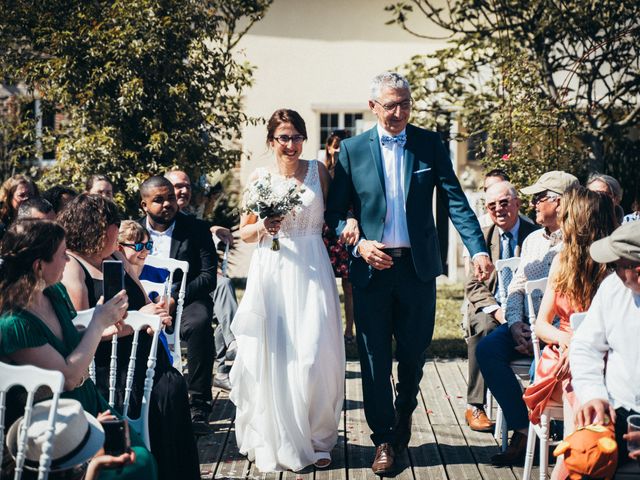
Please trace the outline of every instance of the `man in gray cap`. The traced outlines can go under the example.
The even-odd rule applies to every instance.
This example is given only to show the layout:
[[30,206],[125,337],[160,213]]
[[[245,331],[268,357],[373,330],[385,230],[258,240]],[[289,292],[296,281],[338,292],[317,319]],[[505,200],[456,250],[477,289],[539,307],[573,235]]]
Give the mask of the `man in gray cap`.
[[577,178],[570,174],[560,171],[552,171],[544,174],[532,185],[521,190],[525,195],[533,195],[531,203],[536,212],[536,223],[544,227],[529,234],[522,245],[520,264],[508,288],[505,311],[506,323],[499,326],[478,343],[476,350],[476,358],[486,385],[501,407],[509,429],[514,431],[509,445],[505,451],[495,455],[490,459],[494,465],[511,465],[521,463],[524,459],[529,421],[527,409],[522,398],[521,387],[509,365],[513,360],[526,358],[532,361],[533,352],[530,327],[528,321],[528,309],[524,290],[526,282],[543,278],[548,276],[552,260],[561,247],[562,241],[559,219],[561,196],[572,186],[578,184]]
[[[569,356],[573,387],[580,405],[576,420],[576,427],[597,423],[608,423],[606,415],[614,422],[619,452],[618,469],[640,471],[637,464],[623,466],[630,458],[640,460],[640,449],[629,452],[627,442],[631,440],[627,433],[627,417],[640,414],[640,376],[638,348],[640,344],[640,222],[631,222],[619,227],[609,236],[594,242],[590,249],[591,256],[596,262],[611,264],[615,269],[615,273],[607,277],[600,286],[584,320],[573,336]],[[635,444],[640,443],[640,432],[635,432]]]

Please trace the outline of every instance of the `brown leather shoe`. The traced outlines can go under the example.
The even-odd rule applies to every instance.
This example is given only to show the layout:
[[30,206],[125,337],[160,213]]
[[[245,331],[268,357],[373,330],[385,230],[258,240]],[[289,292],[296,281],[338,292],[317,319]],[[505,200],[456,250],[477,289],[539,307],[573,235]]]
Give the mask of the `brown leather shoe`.
[[496,466],[506,466],[519,465],[523,463],[525,458],[527,441],[527,435],[521,433],[516,431],[513,434],[506,450],[491,457],[492,464]]
[[371,468],[372,468],[373,473],[377,475],[390,473],[393,469],[395,456],[393,448],[390,443],[384,443],[376,446],[376,453],[374,461]]
[[487,432],[493,430],[493,424],[486,414],[483,408],[475,407],[467,407],[465,414],[466,422],[472,430],[480,432]]

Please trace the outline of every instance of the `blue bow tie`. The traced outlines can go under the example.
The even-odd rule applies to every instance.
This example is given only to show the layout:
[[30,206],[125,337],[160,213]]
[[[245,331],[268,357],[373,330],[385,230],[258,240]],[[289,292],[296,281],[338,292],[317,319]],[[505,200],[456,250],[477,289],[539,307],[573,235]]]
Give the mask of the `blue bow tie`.
[[382,135],[381,142],[383,146],[390,146],[394,143],[401,147],[404,147],[407,138],[405,133],[394,136]]

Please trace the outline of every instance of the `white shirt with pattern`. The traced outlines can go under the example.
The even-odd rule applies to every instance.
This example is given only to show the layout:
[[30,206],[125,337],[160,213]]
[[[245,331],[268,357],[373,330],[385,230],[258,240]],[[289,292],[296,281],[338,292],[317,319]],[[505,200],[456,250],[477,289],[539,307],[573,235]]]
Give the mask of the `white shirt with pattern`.
[[157,231],[152,228],[147,224],[147,228],[150,234],[151,239],[154,243],[153,249],[151,255],[166,259],[170,258],[170,254],[172,235],[175,225],[175,220],[168,229],[163,232]]
[[530,233],[524,241],[521,249],[520,264],[514,275],[513,279],[509,285],[505,310],[505,315],[509,327],[520,321],[528,322],[528,306],[526,301],[525,288],[525,282],[548,277],[552,260],[562,247],[562,233],[560,229],[550,234],[543,228]]

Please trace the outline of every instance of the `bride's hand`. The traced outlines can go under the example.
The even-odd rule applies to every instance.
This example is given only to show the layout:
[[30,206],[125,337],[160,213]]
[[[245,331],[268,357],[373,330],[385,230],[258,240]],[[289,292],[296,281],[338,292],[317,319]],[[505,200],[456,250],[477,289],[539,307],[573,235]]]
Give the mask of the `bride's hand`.
[[266,217],[263,222],[264,222],[264,226],[269,235],[274,236],[277,234],[280,228],[283,217],[281,216],[275,216],[273,217]]
[[358,221],[354,218],[348,218],[345,227],[340,234],[339,241],[347,245],[354,245],[358,242],[359,238],[359,234]]

